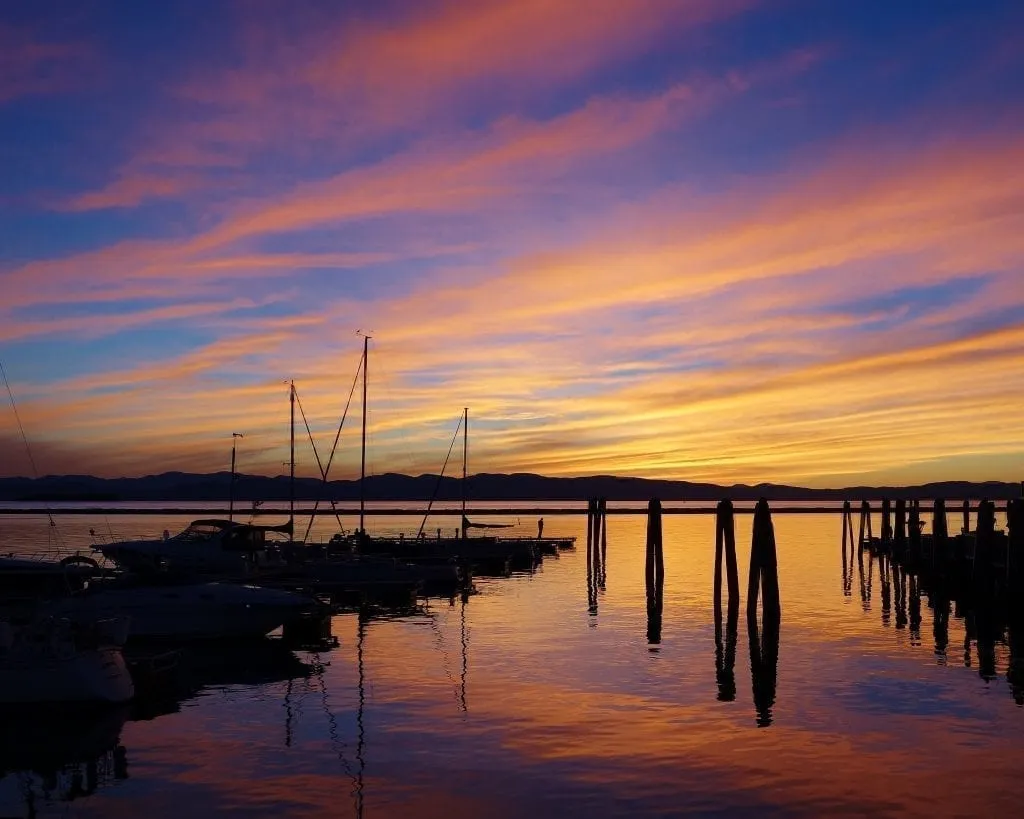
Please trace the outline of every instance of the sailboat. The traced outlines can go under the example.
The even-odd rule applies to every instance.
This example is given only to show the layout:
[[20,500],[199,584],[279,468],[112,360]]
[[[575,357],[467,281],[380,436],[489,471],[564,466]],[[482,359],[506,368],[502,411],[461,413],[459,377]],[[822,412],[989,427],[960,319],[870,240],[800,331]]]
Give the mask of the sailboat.
[[[335,535],[330,544],[334,549],[348,549],[360,555],[389,555],[417,565],[426,571],[448,573],[453,565],[461,566],[463,573],[502,575],[513,569],[532,570],[536,565],[538,556],[543,553],[556,553],[559,548],[572,548],[574,538],[502,538],[491,536],[468,538],[468,528],[509,528],[509,524],[473,524],[466,516],[466,488],[468,481],[468,431],[469,409],[465,408],[459,423],[463,433],[462,524],[457,537],[446,537],[426,538],[422,524],[415,538],[369,536],[365,526],[366,437],[368,381],[368,336],[364,336],[364,346],[362,362],[362,426],[359,527],[353,535]],[[428,504],[427,515],[431,512]]]
[[[531,546],[538,554],[555,555],[560,550],[574,548],[575,537],[542,538],[542,520],[538,528],[538,537],[508,537],[496,536],[490,539],[497,543],[513,547]],[[467,518],[466,512],[468,472],[468,444],[469,410],[465,407],[463,418],[463,463],[462,486],[462,538],[468,539],[467,530],[471,528],[482,529],[496,529],[511,528],[512,524],[487,524],[472,522]]]

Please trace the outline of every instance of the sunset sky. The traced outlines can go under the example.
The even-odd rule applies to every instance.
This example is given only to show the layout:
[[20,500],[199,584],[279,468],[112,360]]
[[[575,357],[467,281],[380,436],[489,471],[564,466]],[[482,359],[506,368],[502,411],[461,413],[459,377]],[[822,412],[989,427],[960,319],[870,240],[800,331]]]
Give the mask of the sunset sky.
[[[782,482],[824,487],[862,482],[1024,478],[1024,7],[1020,2],[860,0],[440,0],[82,2],[11,0],[0,5],[0,350],[39,472],[114,476],[228,469],[232,432],[240,432],[239,471],[280,475],[288,458],[288,379],[293,379],[319,445],[328,449],[357,371],[362,331],[371,332],[369,460],[373,473],[438,471],[463,407],[471,410],[471,471],[615,474],[735,483]],[[33,474],[9,405],[0,415],[0,474]],[[358,473],[358,394],[343,431],[333,478]],[[299,475],[317,474],[300,419]]]

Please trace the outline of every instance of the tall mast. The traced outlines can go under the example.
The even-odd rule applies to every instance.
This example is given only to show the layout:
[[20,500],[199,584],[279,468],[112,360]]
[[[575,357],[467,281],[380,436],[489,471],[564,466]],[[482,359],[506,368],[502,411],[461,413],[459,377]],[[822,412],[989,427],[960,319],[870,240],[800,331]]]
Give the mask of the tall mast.
[[234,491],[234,484],[236,476],[236,443],[238,438],[244,437],[243,434],[232,432],[232,439],[231,470],[229,489],[229,521],[233,521]]
[[360,533],[365,533],[364,527],[365,507],[365,486],[366,452],[367,406],[368,347],[369,336],[364,334],[363,369],[362,419],[361,462],[360,485],[360,506],[359,527]]
[[[295,394],[294,381],[291,381],[289,393],[290,403],[290,509],[290,524],[294,528],[295,490]],[[294,529],[292,529],[292,537],[294,537]]]
[[463,459],[463,464],[461,488],[462,526],[462,534],[464,539],[466,536],[466,487],[467,475],[468,453],[468,407],[464,409],[464,423],[463,430],[464,434]]

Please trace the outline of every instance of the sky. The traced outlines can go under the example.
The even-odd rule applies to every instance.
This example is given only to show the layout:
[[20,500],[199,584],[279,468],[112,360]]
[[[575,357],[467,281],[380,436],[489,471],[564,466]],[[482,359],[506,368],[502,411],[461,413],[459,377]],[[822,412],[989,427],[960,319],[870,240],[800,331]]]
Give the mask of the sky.
[[[1019,2],[935,0],[408,0],[177,2],[9,0],[0,7],[0,355],[16,404],[0,413],[0,474],[136,475],[227,470],[236,431],[239,472],[287,473],[290,379],[298,391],[297,474],[318,476],[346,406],[369,333],[368,470],[415,473],[440,471],[464,406],[470,413],[469,472],[531,472],[557,476],[605,474],[749,484],[768,482],[823,486],[939,480],[1020,480],[1024,473],[1024,9]],[[336,479],[359,474],[360,393],[357,386],[330,473]]]

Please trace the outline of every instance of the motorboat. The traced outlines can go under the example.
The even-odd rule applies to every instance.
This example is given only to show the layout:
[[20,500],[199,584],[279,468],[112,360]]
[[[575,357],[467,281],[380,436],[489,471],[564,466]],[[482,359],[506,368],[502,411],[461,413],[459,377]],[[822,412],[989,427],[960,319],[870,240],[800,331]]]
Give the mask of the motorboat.
[[123,581],[95,584],[82,593],[54,601],[49,604],[52,611],[77,620],[98,618],[116,615],[129,617],[131,621],[129,636],[134,640],[172,640],[219,639],[261,637],[316,607],[317,602],[308,597],[287,591],[250,585],[216,582],[161,583],[141,585],[127,578]]
[[85,556],[69,555],[59,561],[50,560],[34,557],[17,557],[12,554],[0,557],[0,600],[7,602],[57,596],[83,590],[90,580],[102,573],[95,561]]
[[118,541],[93,545],[93,549],[126,570],[142,574],[158,572],[246,577],[281,564],[277,548],[267,537],[268,533],[292,533],[291,521],[279,526],[265,526],[218,519],[202,519],[193,521],[181,532],[175,535],[166,534],[161,538]]
[[135,696],[132,679],[121,652],[127,633],[128,622],[124,617],[75,619],[51,616],[36,616],[26,621],[0,620],[0,705],[19,705],[53,703],[123,703]]

